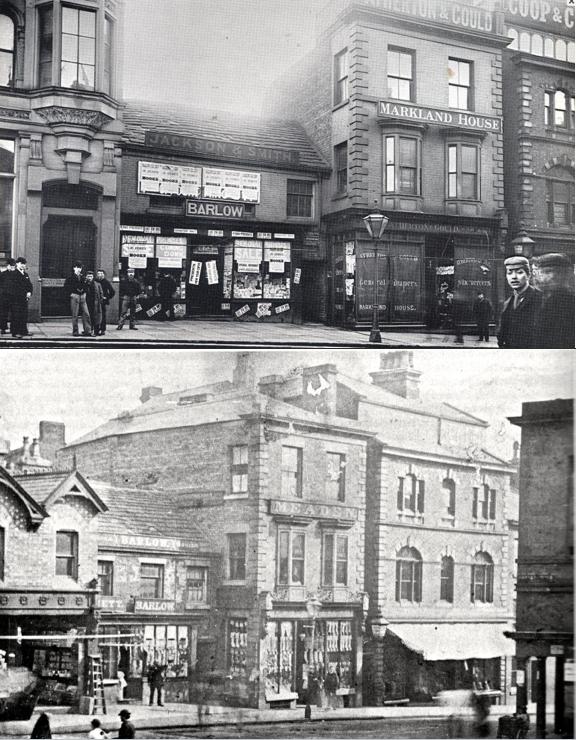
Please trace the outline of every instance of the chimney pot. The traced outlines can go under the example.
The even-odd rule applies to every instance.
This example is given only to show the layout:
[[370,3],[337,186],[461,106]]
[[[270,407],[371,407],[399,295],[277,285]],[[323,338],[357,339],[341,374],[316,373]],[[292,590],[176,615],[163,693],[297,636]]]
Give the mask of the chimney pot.
[[239,353],[237,357],[236,365],[233,372],[233,383],[238,386],[242,386],[254,391],[256,384],[256,378],[253,357],[251,353]]
[[390,392],[407,399],[416,400],[420,399],[419,387],[421,372],[413,368],[413,352],[404,350],[382,353],[380,357],[380,371],[370,373],[373,383]]
[[162,388],[155,386],[148,386],[143,388],[142,389],[140,399],[141,403],[145,403],[154,397],[162,395]]

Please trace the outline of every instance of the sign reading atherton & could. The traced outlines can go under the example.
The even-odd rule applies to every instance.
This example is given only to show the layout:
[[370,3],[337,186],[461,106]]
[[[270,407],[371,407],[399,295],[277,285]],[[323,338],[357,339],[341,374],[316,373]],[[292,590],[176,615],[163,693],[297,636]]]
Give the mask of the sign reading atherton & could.
[[389,101],[378,101],[378,116],[448,126],[460,127],[470,130],[498,133],[502,133],[502,122],[501,118],[460,111],[455,111],[412,105],[401,104]]

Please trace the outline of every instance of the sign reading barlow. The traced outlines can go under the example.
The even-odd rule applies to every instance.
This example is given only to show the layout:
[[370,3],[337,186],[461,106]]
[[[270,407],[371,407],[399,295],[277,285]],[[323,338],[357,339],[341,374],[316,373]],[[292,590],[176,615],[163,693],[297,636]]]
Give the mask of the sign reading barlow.
[[282,165],[295,166],[299,164],[300,158],[299,151],[287,150],[258,146],[239,144],[232,142],[199,138],[159,131],[145,131],[145,144],[150,146],[178,151],[183,153],[212,158],[233,160],[280,166]]
[[236,219],[243,218],[245,214],[245,208],[243,204],[239,203],[231,203],[197,200],[186,200],[186,215],[191,216],[227,218]]
[[136,598],[134,604],[134,612],[152,612],[173,613],[175,610],[175,602],[170,600],[154,599],[140,599]]
[[486,116],[474,113],[433,108],[421,106],[401,104],[389,101],[378,101],[378,116],[448,126],[464,128],[470,130],[498,133],[502,133],[502,119],[498,117]]

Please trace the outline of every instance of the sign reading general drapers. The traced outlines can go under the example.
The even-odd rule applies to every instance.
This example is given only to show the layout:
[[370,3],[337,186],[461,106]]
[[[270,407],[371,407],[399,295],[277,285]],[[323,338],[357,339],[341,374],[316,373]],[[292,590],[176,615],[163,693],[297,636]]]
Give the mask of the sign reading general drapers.
[[273,165],[287,165],[291,166],[298,165],[300,160],[299,152],[266,147],[237,144],[233,142],[204,139],[159,131],[145,131],[145,144],[151,146],[179,151],[185,153],[219,159],[225,159]]
[[391,117],[396,119],[413,121],[438,125],[459,127],[472,130],[498,133],[502,133],[502,120],[498,117],[487,116],[474,113],[440,109],[388,101],[378,101],[378,115],[382,117]]

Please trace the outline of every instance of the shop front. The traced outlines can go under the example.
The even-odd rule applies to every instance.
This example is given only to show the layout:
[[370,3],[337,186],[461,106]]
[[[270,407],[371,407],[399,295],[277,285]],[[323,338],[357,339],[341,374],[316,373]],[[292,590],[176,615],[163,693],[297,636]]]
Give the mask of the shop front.
[[482,223],[426,220],[403,221],[390,213],[390,221],[381,241],[376,244],[367,237],[364,228],[334,234],[328,237],[330,258],[328,275],[331,319],[337,325],[353,327],[371,324],[374,299],[374,276],[378,259],[378,304],[381,324],[396,324],[427,327],[433,329],[451,329],[456,309],[464,323],[473,323],[473,302],[482,291],[495,307],[498,295],[498,274],[502,261],[496,254],[498,221],[485,219]]
[[95,621],[92,607],[93,593],[40,590],[4,590],[0,596],[0,653],[8,671],[16,674],[25,672],[42,682],[38,702],[42,704],[71,706],[77,705],[84,688],[87,641],[82,636],[93,632]]

